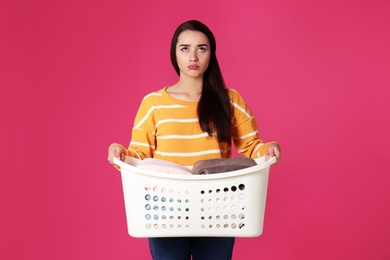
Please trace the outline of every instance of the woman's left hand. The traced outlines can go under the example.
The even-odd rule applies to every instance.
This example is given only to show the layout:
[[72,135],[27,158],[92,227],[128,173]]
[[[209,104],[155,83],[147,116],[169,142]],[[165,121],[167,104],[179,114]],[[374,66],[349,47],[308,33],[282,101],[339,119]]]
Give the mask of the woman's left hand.
[[268,160],[270,157],[275,156],[277,162],[280,162],[281,158],[281,149],[279,145],[280,144],[275,143],[271,143],[267,148],[266,156],[266,160]]

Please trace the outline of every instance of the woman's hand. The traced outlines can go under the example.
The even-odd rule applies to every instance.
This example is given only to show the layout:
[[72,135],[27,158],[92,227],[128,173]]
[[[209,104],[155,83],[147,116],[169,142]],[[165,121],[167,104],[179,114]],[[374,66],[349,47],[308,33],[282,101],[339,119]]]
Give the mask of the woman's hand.
[[266,156],[266,160],[268,160],[270,157],[275,156],[277,162],[279,162],[281,159],[281,149],[279,145],[280,144],[275,143],[271,143],[267,148]]
[[124,161],[127,154],[125,154],[125,151],[122,145],[114,143],[112,144],[111,144],[108,150],[108,159],[109,163],[114,164],[113,162],[114,158],[118,158],[119,159],[122,161]]

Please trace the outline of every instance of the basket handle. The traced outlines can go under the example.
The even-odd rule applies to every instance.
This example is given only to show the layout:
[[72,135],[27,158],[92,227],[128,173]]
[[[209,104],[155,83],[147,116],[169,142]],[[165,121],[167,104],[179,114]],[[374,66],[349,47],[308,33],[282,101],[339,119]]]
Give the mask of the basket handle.
[[265,156],[261,156],[263,157],[259,157],[254,159],[256,162],[258,164],[271,166],[271,165],[276,163],[277,161],[275,156],[270,157],[268,160],[265,160]]
[[118,158],[115,157],[113,160],[114,165],[116,165],[120,167],[121,168],[126,166],[126,163],[122,161]]
[[273,156],[269,158],[266,162],[270,164],[271,165],[276,163],[277,161],[276,157],[274,156]]

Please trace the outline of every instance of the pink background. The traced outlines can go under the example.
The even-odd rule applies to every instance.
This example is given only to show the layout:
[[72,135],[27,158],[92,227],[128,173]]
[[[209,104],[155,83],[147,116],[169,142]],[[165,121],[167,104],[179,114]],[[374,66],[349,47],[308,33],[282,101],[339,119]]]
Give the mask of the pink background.
[[147,240],[129,237],[127,231],[120,174],[106,162],[108,144],[112,142],[129,143],[133,119],[142,97],[149,92],[174,83],[177,79],[169,59],[169,44],[174,30],[179,23],[189,19],[200,19],[214,31],[218,43],[217,54],[228,86],[240,91],[257,117],[262,138],[267,141],[278,140],[283,148],[283,162],[271,168],[264,232],[259,238],[237,238],[234,259],[270,259],[275,260],[304,259],[390,259],[390,170],[389,157],[390,106],[389,98],[390,76],[390,2],[386,0],[341,0],[319,1],[308,0],[198,1],[160,1],[84,0],[53,1],[2,0],[0,4],[1,164],[1,186],[0,259],[149,259]]

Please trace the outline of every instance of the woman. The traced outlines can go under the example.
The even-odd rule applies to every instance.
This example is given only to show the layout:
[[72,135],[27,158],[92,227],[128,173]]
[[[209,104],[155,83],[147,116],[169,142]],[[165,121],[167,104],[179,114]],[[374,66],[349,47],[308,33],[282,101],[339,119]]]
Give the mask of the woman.
[[[216,55],[216,44],[214,36],[207,26],[197,20],[191,20],[180,25],[174,33],[171,44],[171,61],[179,77],[178,82],[170,87],[165,87],[144,97],[137,113],[132,133],[132,139],[128,149],[119,144],[115,143],[109,146],[108,161],[112,163],[114,157],[124,160],[126,155],[142,159],[147,158],[157,158],[177,163],[186,166],[192,166],[196,161],[217,158],[230,158],[232,154],[232,140],[238,152],[246,157],[253,158],[261,156],[275,156],[278,162],[281,157],[281,151],[279,146],[276,142],[264,143],[259,138],[256,121],[243,99],[237,91],[226,88],[218,63]],[[234,243],[234,238],[149,238],[149,244],[153,259],[183,260],[191,258],[205,260],[231,259]]]

